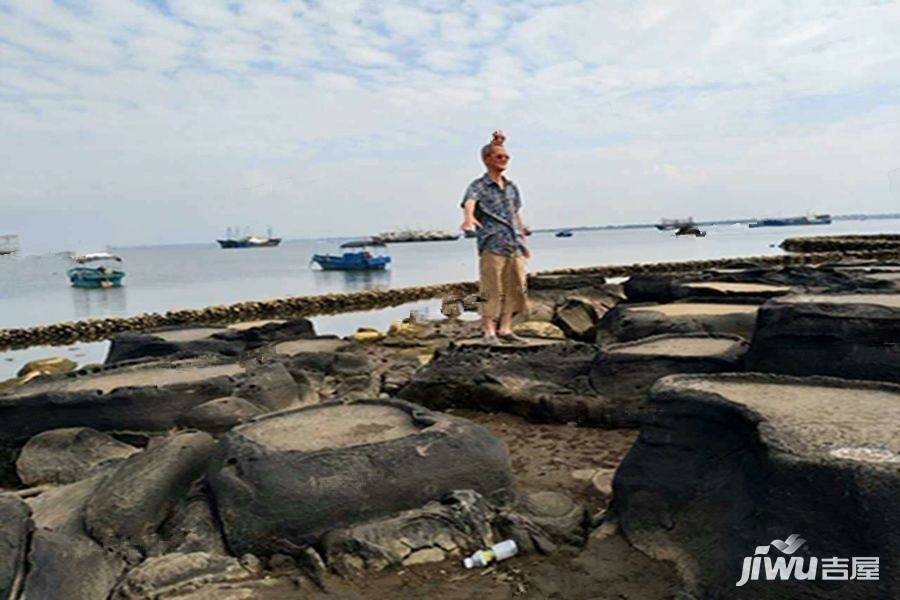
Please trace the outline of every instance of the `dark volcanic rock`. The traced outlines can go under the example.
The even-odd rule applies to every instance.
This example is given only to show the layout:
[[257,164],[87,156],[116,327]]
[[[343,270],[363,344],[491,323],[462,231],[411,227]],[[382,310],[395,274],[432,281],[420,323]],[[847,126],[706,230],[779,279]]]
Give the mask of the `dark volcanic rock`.
[[743,357],[747,350],[747,343],[741,338],[736,336],[696,334],[669,334],[645,338],[635,341],[609,345],[603,348],[592,365],[590,375],[591,384],[596,391],[611,401],[611,420],[630,426],[639,425],[642,416],[646,409],[645,395],[655,381],[664,376],[676,373],[711,373],[743,370]]
[[748,356],[749,370],[798,375],[826,375],[857,379],[900,381],[900,294],[833,294],[829,295],[797,295],[770,301],[760,309],[757,326]]
[[193,428],[212,433],[222,433],[240,424],[244,423],[265,412],[256,405],[242,398],[230,396],[212,400],[192,408],[179,420],[179,424],[186,427]]
[[45,492],[30,500],[36,529],[31,541],[28,557],[28,573],[25,583],[23,599],[36,600],[68,600],[74,598],[106,598],[124,569],[122,560],[105,550],[85,533],[83,516],[86,503],[108,475],[102,474]]
[[455,489],[472,489],[489,497],[510,496],[513,484],[507,452],[504,443],[476,424],[396,400],[373,400],[350,403],[326,403],[267,416],[232,430],[224,436],[207,475],[232,554],[270,555],[277,552],[296,555],[301,546],[315,542],[325,531],[419,507]]
[[574,273],[564,274],[548,274],[530,275],[528,278],[528,285],[530,290],[571,290],[581,288],[598,287],[603,286],[606,282],[604,277],[598,274],[586,273]]
[[378,571],[391,566],[440,561],[450,557],[458,557],[495,543],[491,520],[495,517],[495,508],[478,494],[470,491],[452,492],[440,501],[430,502],[420,508],[410,509],[388,517],[330,531],[323,536],[321,545],[324,550],[324,558],[329,567],[345,577],[361,575],[363,571]]
[[337,399],[352,400],[377,396],[380,386],[380,378],[376,376],[373,365],[359,344],[332,337],[321,337],[310,339],[284,342],[274,345],[272,349],[278,358],[293,376],[296,382],[302,387],[306,384],[312,386],[312,395],[318,399]]
[[399,393],[402,398],[439,410],[455,407],[486,411],[498,411],[514,413],[536,421],[593,424],[608,424],[608,399],[601,397],[591,388],[588,376],[597,351],[594,346],[571,342],[545,341],[539,344],[532,341],[531,345],[490,348],[477,344],[459,344],[437,352],[432,362],[416,373],[412,381]]
[[235,394],[255,402],[267,410],[289,407],[297,402],[296,388],[289,373],[279,364],[253,361],[242,363],[192,359],[188,360],[111,367],[94,372],[81,371],[77,373],[46,378],[19,388],[12,394],[0,395],[0,442],[10,445],[23,442],[37,433],[50,429],[82,426],[104,431],[139,431],[160,432],[176,427],[184,414],[193,407],[214,399]]
[[585,509],[566,495],[555,492],[540,492],[524,495],[515,506],[497,506],[471,490],[458,490],[418,508],[407,510],[392,516],[330,531],[324,535],[320,544],[329,568],[346,577],[360,575],[364,571],[377,571],[390,566],[406,566],[460,557],[505,539],[514,539],[521,553],[536,551],[549,552],[555,548],[554,540],[563,543],[581,544],[584,539]]
[[20,580],[24,571],[24,559],[28,542],[28,536],[31,528],[30,511],[27,505],[16,497],[0,495],[0,600],[5,600],[14,598],[20,586]]
[[847,292],[865,289],[877,290],[890,288],[890,284],[865,277],[863,270],[851,271],[841,265],[829,266],[789,266],[775,269],[755,267],[710,270],[705,272],[680,276],[664,275],[638,275],[630,277],[623,286],[629,302],[668,302],[688,298],[763,300],[784,295],[791,291],[806,292]]
[[665,304],[619,305],[607,313],[598,325],[597,342],[601,344],[631,341],[650,336],[669,333],[735,334],[748,340],[754,328],[758,304],[704,301],[666,303]]
[[150,554],[156,555],[172,553],[180,553],[203,552],[224,555],[228,554],[220,525],[212,509],[212,501],[204,485],[196,481],[190,491],[173,507],[169,516],[159,529],[158,543],[150,550]]
[[552,322],[561,328],[567,337],[581,341],[592,341],[596,335],[598,324],[608,311],[618,304],[621,300],[618,296],[609,294],[573,294],[567,296],[557,305]]
[[105,363],[109,364],[149,357],[176,356],[180,358],[214,354],[230,357],[236,357],[247,351],[279,341],[315,336],[313,324],[307,319],[295,319],[288,321],[266,321],[237,324],[227,327],[187,327],[139,333],[129,332],[113,336]]
[[[170,597],[215,583],[246,581],[255,575],[243,567],[236,558],[199,552],[191,553],[175,553],[149,558],[127,574],[112,594],[111,600],[143,600],[149,598]],[[220,593],[213,597],[222,597]]]
[[177,503],[185,497],[192,484],[204,471],[209,457],[215,447],[213,439],[206,433],[197,432],[174,435],[125,460],[109,478],[104,481],[92,495],[85,509],[85,522],[88,533],[105,547],[122,551],[132,560],[135,550],[145,554],[154,543],[157,530]]
[[18,474],[21,481],[27,485],[54,484],[72,483],[90,475],[98,469],[104,468],[135,453],[138,449],[118,441],[106,434],[87,428],[67,428],[42,432],[29,440],[22,449],[16,464]]
[[[654,385],[650,401],[654,410],[615,476],[613,509],[629,542],[649,555],[675,562],[691,591],[701,597],[763,599],[824,598],[848,600],[895,597],[900,585],[900,517],[894,507],[900,490],[900,440],[896,425],[900,418],[900,386],[822,378],[797,378],[751,374],[724,374],[703,376],[674,375]],[[819,572],[814,581],[764,581],[751,581],[739,587],[745,557],[753,557],[758,547],[769,551],[757,560],[792,559],[770,544],[796,533],[808,542],[795,556],[808,561],[817,556]],[[880,581],[822,581],[822,558],[881,557]]]

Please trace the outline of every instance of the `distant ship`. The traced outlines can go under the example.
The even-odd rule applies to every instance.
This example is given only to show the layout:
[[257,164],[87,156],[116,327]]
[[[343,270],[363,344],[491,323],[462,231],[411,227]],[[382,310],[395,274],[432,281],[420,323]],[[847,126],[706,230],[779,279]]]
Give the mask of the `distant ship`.
[[375,240],[379,240],[384,243],[398,243],[415,242],[438,241],[451,241],[460,238],[459,234],[443,231],[402,230],[402,231],[384,232],[374,237]]
[[283,238],[272,237],[271,228],[268,228],[268,236],[247,235],[240,237],[232,237],[240,232],[238,228],[234,228],[234,233],[232,233],[232,228],[228,228],[225,239],[216,240],[222,249],[242,248],[274,247],[279,245]]
[[831,215],[827,214],[819,214],[817,215],[796,217],[784,218],[777,218],[761,219],[755,222],[749,224],[749,228],[787,226],[816,225],[828,225],[832,223]]
[[556,231],[555,237],[562,238],[566,238],[571,237],[574,235],[572,231],[567,229],[563,230],[561,230],[557,232]]
[[0,235],[0,255],[15,254],[19,249],[19,237],[16,235]]
[[665,218],[661,219],[660,223],[654,226],[660,231],[677,230],[685,226],[693,226],[694,222],[692,217],[689,217],[681,219],[667,219]]

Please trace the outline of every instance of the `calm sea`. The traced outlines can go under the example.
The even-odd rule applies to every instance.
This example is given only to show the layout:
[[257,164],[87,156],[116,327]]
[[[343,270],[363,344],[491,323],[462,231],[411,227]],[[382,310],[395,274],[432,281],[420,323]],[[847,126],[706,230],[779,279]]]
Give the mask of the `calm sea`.
[[[123,258],[126,275],[122,289],[86,290],[71,288],[66,275],[71,260],[55,255],[0,257],[0,329],[99,317],[120,316],[286,296],[338,292],[471,280],[476,278],[475,240],[461,239],[456,241],[390,245],[392,269],[379,273],[322,272],[310,266],[309,259],[316,252],[337,252],[337,242],[300,240],[284,242],[277,248],[222,250],[213,243],[157,247],[131,247],[110,249]],[[791,236],[854,233],[900,232],[900,220],[841,221],[828,226],[787,227],[750,229],[746,225],[710,226],[706,238],[675,238],[672,233],[648,229],[576,232],[573,238],[557,238],[551,233],[534,234],[529,240],[533,256],[528,269],[535,271],[555,268],[777,254],[780,241]],[[318,331],[346,335],[362,325],[382,327],[410,311],[408,306],[373,313],[341,315],[315,319]],[[101,361],[106,343],[72,345],[73,350],[38,348],[0,354],[0,379],[25,360],[38,356],[71,353],[80,363]],[[418,304],[435,312],[436,302]]]

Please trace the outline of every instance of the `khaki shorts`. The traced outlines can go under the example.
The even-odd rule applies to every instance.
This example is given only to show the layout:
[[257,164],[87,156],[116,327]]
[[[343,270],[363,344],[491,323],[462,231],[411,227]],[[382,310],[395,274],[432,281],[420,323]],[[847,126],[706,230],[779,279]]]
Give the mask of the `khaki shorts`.
[[480,278],[481,314],[486,317],[497,318],[503,312],[514,314],[526,311],[527,303],[526,297],[527,289],[527,282],[524,256],[506,256],[484,251],[480,256],[479,263]]

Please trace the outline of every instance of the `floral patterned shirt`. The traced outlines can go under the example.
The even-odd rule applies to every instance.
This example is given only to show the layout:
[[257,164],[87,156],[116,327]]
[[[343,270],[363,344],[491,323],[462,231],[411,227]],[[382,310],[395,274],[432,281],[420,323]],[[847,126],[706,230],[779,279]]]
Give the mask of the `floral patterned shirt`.
[[483,226],[477,231],[477,245],[479,254],[486,251],[507,256],[519,256],[523,254],[524,240],[518,228],[517,214],[521,208],[521,198],[517,186],[511,181],[504,177],[504,190],[486,174],[471,183],[466,190],[462,202],[463,206],[468,199],[476,200],[475,217]]

